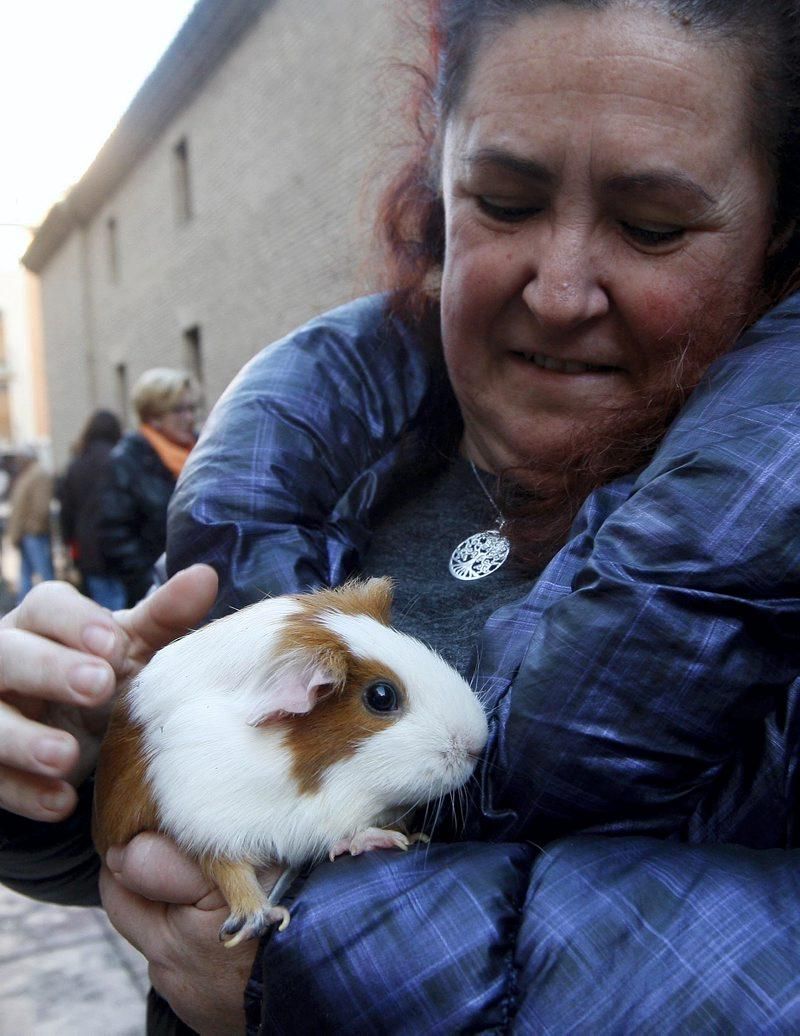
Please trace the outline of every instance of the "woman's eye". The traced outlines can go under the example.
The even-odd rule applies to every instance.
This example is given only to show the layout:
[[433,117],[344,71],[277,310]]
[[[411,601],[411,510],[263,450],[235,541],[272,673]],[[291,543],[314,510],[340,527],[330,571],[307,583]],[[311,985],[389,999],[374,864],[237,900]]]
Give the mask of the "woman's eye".
[[681,238],[685,232],[684,228],[680,227],[656,229],[620,221],[621,226],[625,234],[636,243],[648,247],[655,248],[673,243]]
[[537,213],[539,209],[534,206],[514,206],[501,204],[484,196],[477,196],[478,207],[487,215],[493,219],[502,222],[519,222]]
[[387,681],[377,681],[365,689],[363,693],[363,701],[367,709],[373,713],[384,714],[399,710],[400,699],[398,690],[393,684]]

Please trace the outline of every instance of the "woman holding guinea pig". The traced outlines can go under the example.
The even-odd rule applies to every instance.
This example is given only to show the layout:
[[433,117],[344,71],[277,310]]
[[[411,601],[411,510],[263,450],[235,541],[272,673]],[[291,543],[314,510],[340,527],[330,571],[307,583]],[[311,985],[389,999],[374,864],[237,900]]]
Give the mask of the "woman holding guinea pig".
[[2,622],[2,880],[30,894],[63,902],[96,902],[98,861],[87,838],[91,783],[76,776],[78,740],[54,729],[61,704],[78,705],[84,773],[114,685],[187,626],[262,596],[339,584],[353,574],[391,574],[397,583],[395,624],[431,643],[465,673],[487,702],[491,731],[478,779],[424,852],[379,852],[316,867],[291,888],[289,930],[226,952],[215,939],[226,908],[196,869],[167,840],[146,834],[108,853],[99,886],[111,920],[151,961],[150,1031],[254,1032],[796,1031],[800,1025],[800,854],[797,825],[800,719],[800,296],[792,293],[800,266],[800,2],[788,0],[430,0],[431,94],[419,97],[420,148],[386,194],[379,216],[389,246],[388,291],[327,313],[254,359],[218,405],[176,488],[167,562],[174,579],[134,609],[112,617],[58,585],[43,585]]

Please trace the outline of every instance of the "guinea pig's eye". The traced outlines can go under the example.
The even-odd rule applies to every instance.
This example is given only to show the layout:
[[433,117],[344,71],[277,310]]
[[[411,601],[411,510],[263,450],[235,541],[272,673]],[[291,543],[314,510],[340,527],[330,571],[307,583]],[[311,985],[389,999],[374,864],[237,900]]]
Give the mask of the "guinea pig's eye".
[[368,710],[381,715],[399,710],[400,697],[397,688],[392,684],[386,681],[377,681],[366,688],[363,694],[363,702]]

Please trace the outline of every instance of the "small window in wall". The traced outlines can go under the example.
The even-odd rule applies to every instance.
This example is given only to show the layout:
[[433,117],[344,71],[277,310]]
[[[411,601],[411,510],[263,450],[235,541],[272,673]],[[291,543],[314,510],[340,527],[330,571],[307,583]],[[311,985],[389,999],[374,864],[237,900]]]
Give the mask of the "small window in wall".
[[118,412],[123,426],[127,427],[129,424],[129,411],[130,407],[129,398],[129,381],[127,364],[120,363],[115,366],[115,375]]
[[193,214],[189,160],[189,150],[187,137],[183,137],[174,145],[173,153],[176,207],[176,215],[179,223],[189,221]]
[[184,348],[184,363],[186,370],[195,378],[202,392],[204,388],[204,368],[201,330],[199,325],[195,325],[186,329],[183,334]]
[[108,259],[109,277],[113,284],[119,282],[119,252],[117,220],[113,217],[109,217],[106,222],[107,249]]

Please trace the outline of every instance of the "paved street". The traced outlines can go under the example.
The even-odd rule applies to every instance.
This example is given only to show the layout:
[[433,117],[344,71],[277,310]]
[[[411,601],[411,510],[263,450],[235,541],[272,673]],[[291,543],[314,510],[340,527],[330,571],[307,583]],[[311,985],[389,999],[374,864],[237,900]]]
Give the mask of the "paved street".
[[[101,910],[41,904],[12,892],[0,885],[0,1036],[141,1036],[144,1032],[145,1003],[148,986],[146,961],[113,930]],[[16,577],[15,552],[5,545],[0,556],[0,615],[13,607],[14,601],[10,589]]]
[[0,1036],[140,1036],[144,1031],[145,1000],[148,986],[146,962],[140,955],[114,932],[101,910],[40,904],[0,887]]

